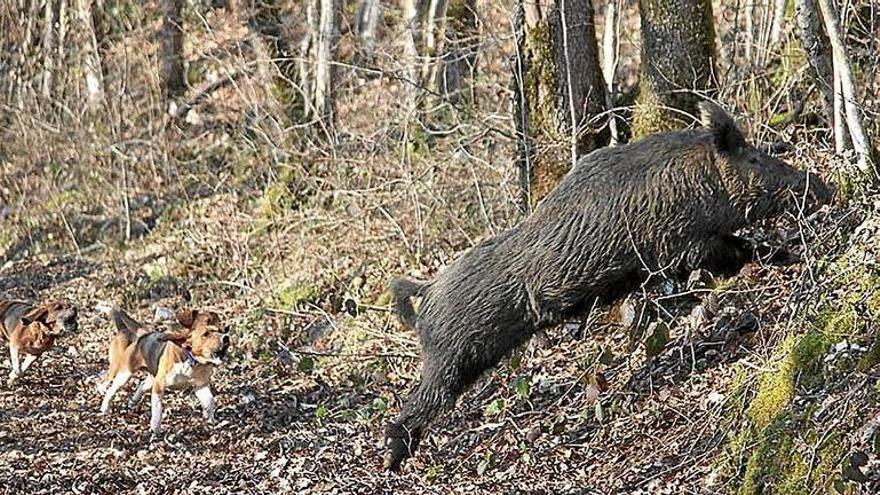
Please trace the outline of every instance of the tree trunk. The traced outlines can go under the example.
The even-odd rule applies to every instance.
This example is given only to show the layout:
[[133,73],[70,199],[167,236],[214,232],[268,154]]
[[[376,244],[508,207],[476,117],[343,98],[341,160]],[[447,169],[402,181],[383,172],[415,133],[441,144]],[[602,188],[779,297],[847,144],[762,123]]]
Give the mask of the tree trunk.
[[857,164],[860,170],[873,181],[877,180],[876,171],[873,164],[871,144],[866,135],[861,119],[860,109],[857,103],[857,97],[854,80],[849,59],[838,22],[838,14],[830,0],[818,0],[819,5],[828,37],[832,48],[832,62],[836,87],[835,100],[842,98],[846,124],[852,143],[853,148],[857,156]]
[[307,118],[315,114],[314,105],[314,61],[316,58],[317,44],[319,36],[320,14],[320,0],[307,0],[306,9],[306,24],[307,28],[300,42],[299,84],[304,103],[303,116]]
[[598,130],[602,125],[593,118],[605,110],[606,100],[605,85],[599,63],[598,47],[593,19],[592,3],[588,0],[539,0],[522,4],[523,15],[517,17],[522,23],[522,35],[516,68],[522,73],[514,74],[518,106],[517,125],[523,143],[519,149],[533,156],[519,158],[520,167],[527,166],[528,170],[520,172],[523,182],[528,182],[528,190],[525,195],[532,206],[543,198],[576,161],[577,157],[607,143],[607,132]]
[[787,0],[774,0],[773,17],[770,32],[770,42],[772,46],[777,45],[781,40],[785,15],[785,11]]
[[356,13],[355,15],[354,30],[359,42],[358,51],[359,56],[368,64],[372,64],[377,34],[378,25],[381,17],[381,5],[379,0],[358,0]]
[[93,23],[95,18],[93,11],[94,6],[92,0],[77,0],[77,22],[78,40],[80,44],[82,69],[85,83],[88,109],[93,112],[102,107],[105,101],[104,85],[100,58],[98,48],[98,43],[95,28]]
[[603,40],[602,46],[603,50],[603,76],[606,86],[606,104],[610,113],[609,117],[610,145],[616,145],[619,141],[619,135],[612,97],[614,93],[617,66],[618,62],[618,41],[619,37],[618,28],[620,18],[619,9],[619,0],[607,0],[604,19]]
[[[294,61],[294,52],[284,32],[282,23],[283,11],[280,0],[254,0],[246,12],[249,29],[256,34],[252,36],[252,43],[260,61],[259,74],[267,86],[279,90],[272,93],[284,95],[286,109],[280,110],[295,122],[300,114],[305,114],[307,110],[306,97],[303,93],[307,92],[309,88],[301,89],[300,84],[301,66],[305,64],[301,56],[299,62]],[[231,1],[226,4],[228,9],[233,11],[239,8],[236,2]],[[273,106],[279,101],[273,99]],[[280,102],[278,108],[281,109]]]
[[341,0],[320,0],[319,35],[317,45],[317,56],[315,74],[314,106],[317,117],[321,119],[325,125],[331,127],[335,126],[335,91],[337,70],[335,65],[337,57],[339,36],[340,32],[339,27],[341,4]]
[[708,0],[639,0],[640,9],[642,41],[642,63],[639,93],[633,119],[633,137],[674,129],[693,122],[686,115],[696,116],[697,112],[696,104],[701,100],[699,93],[713,90],[715,86],[714,76],[714,29],[711,4]]
[[432,78],[442,96],[453,102],[457,102],[463,93],[469,97],[473,96],[472,80],[476,70],[478,32],[476,9],[476,0],[449,0],[447,5],[446,18],[440,36],[444,37],[444,41],[440,46],[442,52],[437,55]]
[[[57,19],[57,33],[56,60],[61,70],[66,70],[66,60],[65,62],[66,53],[65,46],[68,29],[68,21],[69,15],[68,10],[68,0],[59,0]],[[63,99],[66,88],[66,78],[62,77],[55,82],[57,98]]]
[[162,91],[165,98],[170,99],[181,95],[185,90],[185,80],[183,58],[183,39],[182,10],[183,0],[162,0],[163,21],[161,31],[159,76]]
[[42,44],[43,70],[41,78],[41,92],[44,98],[48,101],[52,99],[52,85],[54,70],[54,35],[54,24],[55,20],[54,13],[54,6],[52,0],[45,0],[43,8],[43,25]]
[[428,5],[428,0],[403,0],[405,31],[403,46],[404,63],[406,68],[407,87],[406,92],[406,106],[408,112],[414,112],[417,107],[418,98],[423,82],[420,77],[421,67],[420,56],[423,50],[423,23]]
[[822,96],[823,108],[829,123],[833,123],[835,119],[834,102],[834,92],[831,53],[829,41],[823,30],[816,0],[795,0],[796,14],[801,40],[809,62],[813,79]]

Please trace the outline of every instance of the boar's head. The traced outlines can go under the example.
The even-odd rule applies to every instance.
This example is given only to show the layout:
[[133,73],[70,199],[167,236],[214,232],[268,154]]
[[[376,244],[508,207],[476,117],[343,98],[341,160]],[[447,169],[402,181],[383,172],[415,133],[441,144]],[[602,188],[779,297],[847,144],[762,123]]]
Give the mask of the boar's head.
[[704,100],[699,106],[703,126],[712,134],[718,160],[718,168],[736,209],[742,213],[744,221],[749,222],[774,216],[785,211],[792,211],[803,205],[805,210],[811,211],[830,201],[834,192],[814,174],[799,170],[747,143],[732,118],[722,109],[713,103]]

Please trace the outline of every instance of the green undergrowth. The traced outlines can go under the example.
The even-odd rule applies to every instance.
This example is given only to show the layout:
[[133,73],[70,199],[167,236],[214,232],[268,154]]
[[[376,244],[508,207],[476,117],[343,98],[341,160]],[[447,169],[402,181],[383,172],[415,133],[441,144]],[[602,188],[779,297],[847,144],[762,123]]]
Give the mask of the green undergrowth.
[[[759,371],[744,367],[734,382],[731,396],[735,398],[728,410],[729,435],[722,470],[726,470],[728,492],[741,495],[809,493],[819,487],[823,493],[845,493],[846,483],[841,476],[842,464],[851,449],[847,433],[832,427],[831,420],[821,409],[831,390],[857,383],[854,376],[870,369],[880,362],[880,338],[872,330],[880,319],[880,268],[870,261],[873,256],[857,245],[839,259],[829,264],[826,274],[834,283],[816,303],[817,309],[811,312],[776,346],[768,363]],[[867,352],[826,359],[838,342],[851,342],[867,347]],[[860,394],[860,399],[869,400],[868,394]]]

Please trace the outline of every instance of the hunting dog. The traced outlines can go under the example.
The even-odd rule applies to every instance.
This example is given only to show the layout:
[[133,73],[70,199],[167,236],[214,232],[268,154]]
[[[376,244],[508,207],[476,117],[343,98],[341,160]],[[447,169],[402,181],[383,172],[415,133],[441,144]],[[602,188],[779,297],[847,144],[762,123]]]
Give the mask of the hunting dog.
[[[11,366],[8,383],[13,383],[36,359],[50,348],[56,339],[65,331],[72,332],[77,331],[77,311],[74,305],[61,301],[50,301],[35,306],[26,302],[0,299],[0,335],[8,342]],[[20,354],[25,354],[22,362]]]
[[213,422],[216,407],[210,384],[214,366],[221,364],[230,344],[228,327],[222,327],[220,318],[215,312],[188,310],[177,313],[177,320],[183,330],[164,332],[141,324],[119,309],[102,305],[97,309],[108,314],[117,326],[108,351],[109,365],[108,373],[98,388],[104,395],[101,407],[101,414],[107,414],[113,397],[135,372],[146,370],[149,374],[139,384],[129,402],[129,407],[134,407],[141,401],[147,390],[151,388],[151,415],[150,430],[154,436],[161,433],[162,399],[166,389],[192,389],[202,405],[204,418]]

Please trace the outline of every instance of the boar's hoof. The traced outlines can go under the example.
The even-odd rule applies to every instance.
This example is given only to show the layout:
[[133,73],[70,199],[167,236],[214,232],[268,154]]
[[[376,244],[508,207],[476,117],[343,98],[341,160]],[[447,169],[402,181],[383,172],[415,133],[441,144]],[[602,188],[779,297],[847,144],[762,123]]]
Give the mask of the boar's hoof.
[[417,432],[411,431],[399,424],[390,424],[386,429],[386,444],[389,450],[389,453],[385,463],[385,468],[390,471],[395,472],[399,472],[403,461],[412,456],[417,446],[420,436]]

